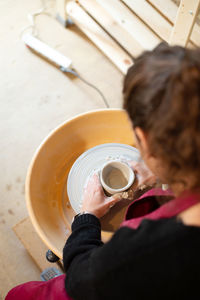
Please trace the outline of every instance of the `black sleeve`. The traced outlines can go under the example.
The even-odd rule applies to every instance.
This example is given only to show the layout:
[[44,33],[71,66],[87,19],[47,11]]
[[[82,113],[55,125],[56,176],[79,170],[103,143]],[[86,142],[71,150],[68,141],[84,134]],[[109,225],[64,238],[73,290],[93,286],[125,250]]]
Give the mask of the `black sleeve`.
[[[183,286],[183,282],[188,282],[187,274],[191,275],[190,272],[183,272],[184,263],[188,268],[191,264],[191,260],[183,263],[183,256],[185,260],[189,257],[181,252],[188,251],[186,246],[189,245],[193,251],[198,248],[192,244],[195,239],[188,228],[188,236],[185,235],[185,226],[170,220],[149,221],[145,219],[136,230],[126,227],[119,228],[107,243],[103,244],[101,240],[101,229],[100,222],[95,216],[88,214],[78,216],[72,224],[72,232],[65,245],[63,252],[63,259],[66,276],[65,286],[68,294],[74,300],[90,300],[125,299],[145,299],[153,297],[156,299],[171,299],[170,295],[176,291],[180,292]],[[186,244],[184,240],[188,238],[190,242]],[[163,290],[165,290],[166,298],[163,298]],[[179,254],[182,253],[181,260]]]
[[[99,220],[95,216],[88,214],[84,214],[75,219],[72,225],[72,233],[68,239],[63,250],[63,261],[66,274],[66,280],[65,284],[68,295],[77,300],[92,299],[98,299],[97,293],[100,297],[101,291],[114,290],[114,287],[110,286],[116,284],[116,280],[110,277],[110,281],[105,278],[109,273],[113,274],[113,270],[122,264],[124,265],[123,257],[127,258],[126,251],[128,248],[124,246],[124,241],[129,240],[129,236],[134,230],[125,227],[118,230],[109,242],[105,244],[101,241],[101,225]],[[122,273],[117,271],[120,276],[124,275]],[[102,299],[103,295],[99,298]]]
[[[89,214],[83,214],[76,218],[72,224],[72,232],[70,236],[67,241],[63,250],[63,258],[64,268],[66,272],[66,281],[65,283],[68,294],[75,299],[86,299],[83,297],[92,292],[87,291],[88,282],[92,281],[92,277],[90,265],[91,261],[90,257],[92,252],[96,248],[101,247],[103,244],[101,240],[101,225],[99,219],[93,215]],[[88,285],[91,286],[91,284]]]

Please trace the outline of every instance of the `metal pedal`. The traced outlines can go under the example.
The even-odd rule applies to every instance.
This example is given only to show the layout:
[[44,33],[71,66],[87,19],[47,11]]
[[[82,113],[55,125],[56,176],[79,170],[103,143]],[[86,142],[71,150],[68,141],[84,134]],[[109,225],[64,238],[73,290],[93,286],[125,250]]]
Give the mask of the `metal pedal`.
[[63,275],[63,273],[57,269],[53,267],[52,268],[48,268],[43,271],[40,276],[42,281],[47,281],[61,275]]

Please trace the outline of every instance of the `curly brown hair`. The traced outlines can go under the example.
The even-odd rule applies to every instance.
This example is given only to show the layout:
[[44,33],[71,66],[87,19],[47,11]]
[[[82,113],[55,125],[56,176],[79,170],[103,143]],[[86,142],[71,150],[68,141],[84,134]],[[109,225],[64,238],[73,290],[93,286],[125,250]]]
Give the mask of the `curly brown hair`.
[[147,51],[137,58],[125,77],[123,90],[124,96],[124,107],[128,114],[132,122],[134,127],[139,127],[147,133],[150,150],[153,154],[164,162],[167,167],[169,182],[175,182],[176,174],[192,174],[194,178],[192,187],[200,186],[200,82],[200,49],[189,49],[178,46],[170,46],[165,43],[161,43],[152,51]]

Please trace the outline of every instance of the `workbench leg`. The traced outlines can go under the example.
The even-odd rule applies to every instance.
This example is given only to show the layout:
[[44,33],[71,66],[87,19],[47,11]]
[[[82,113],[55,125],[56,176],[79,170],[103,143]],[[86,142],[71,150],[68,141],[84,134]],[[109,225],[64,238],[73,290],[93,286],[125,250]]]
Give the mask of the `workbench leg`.
[[181,0],[181,2],[178,9],[176,18],[174,26],[170,37],[169,44],[172,45],[179,45],[185,47],[187,44],[191,34],[196,18],[200,4],[200,0]]
[[71,1],[69,0],[56,0],[56,18],[64,27],[68,27],[67,26],[72,24],[72,22],[70,18],[68,18],[66,11],[66,6],[67,2]]

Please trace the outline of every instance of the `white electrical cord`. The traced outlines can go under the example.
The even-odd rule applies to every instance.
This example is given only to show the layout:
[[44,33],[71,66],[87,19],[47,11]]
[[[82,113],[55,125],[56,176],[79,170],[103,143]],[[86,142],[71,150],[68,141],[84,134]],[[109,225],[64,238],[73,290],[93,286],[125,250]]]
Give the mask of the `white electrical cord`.
[[[31,28],[31,36],[32,34],[35,38],[36,37],[38,36],[38,32],[36,27],[36,23],[35,21],[36,17],[42,14],[48,15],[48,16],[52,17],[52,15],[48,12],[47,11],[47,7],[45,1],[46,0],[41,0],[42,6],[40,9],[32,13],[30,13],[28,14],[28,18],[30,22],[30,25],[27,26],[22,29],[20,35],[21,37],[24,33],[24,32]],[[97,87],[86,80],[81,76],[73,69],[69,68],[65,68],[61,67],[60,70],[65,73],[70,73],[77,77],[78,78],[86,84],[96,90],[101,97],[107,109],[109,106],[108,102],[103,94]]]
[[85,83],[86,84],[94,89],[98,92],[102,99],[107,109],[108,108],[110,107],[108,103],[108,102],[103,94],[97,87],[86,80],[81,76],[73,69],[69,68],[62,68],[61,66],[60,70],[65,73],[69,73],[75,76]]
[[23,33],[29,29],[31,29],[31,34],[36,37],[37,35],[38,37],[38,32],[36,26],[35,20],[37,16],[44,14],[49,16],[52,17],[52,15],[48,12],[47,11],[47,7],[45,1],[46,0],[40,0],[42,5],[42,7],[36,11],[32,13],[28,13],[28,15],[27,16],[30,23],[30,25],[26,26],[21,30],[20,35],[21,37]]

